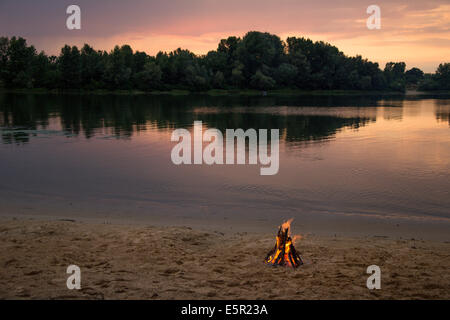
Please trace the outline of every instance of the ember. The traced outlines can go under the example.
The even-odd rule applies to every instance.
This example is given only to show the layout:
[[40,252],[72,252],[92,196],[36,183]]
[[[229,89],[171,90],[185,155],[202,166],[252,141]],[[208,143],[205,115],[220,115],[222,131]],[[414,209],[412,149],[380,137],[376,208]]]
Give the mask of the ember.
[[265,259],[265,263],[275,266],[288,266],[296,268],[303,264],[303,262],[299,254],[296,250],[294,246],[294,242],[289,233],[291,223],[293,219],[291,219],[280,226],[276,239],[276,244],[274,248],[270,251]]

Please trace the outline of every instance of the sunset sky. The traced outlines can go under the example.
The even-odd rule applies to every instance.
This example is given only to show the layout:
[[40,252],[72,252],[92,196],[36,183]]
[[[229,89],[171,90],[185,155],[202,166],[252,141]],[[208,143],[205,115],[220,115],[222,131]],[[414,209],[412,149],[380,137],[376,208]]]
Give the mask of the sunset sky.
[[[159,51],[169,51],[181,47],[200,54],[216,49],[219,40],[231,35],[242,36],[249,30],[265,31],[279,35],[284,41],[287,36],[302,36],[331,43],[348,55],[359,54],[383,66],[388,61],[405,61],[408,68],[416,66],[427,72],[434,72],[440,62],[450,62],[450,0],[316,0],[312,1],[296,0],[132,0],[125,1],[113,0],[61,0],[57,1],[43,0],[0,0],[0,36],[23,36],[39,50],[43,50],[49,54],[58,54],[63,44],[80,45],[88,43],[97,49],[110,50],[117,44],[130,44],[133,49],[155,54]],[[71,3],[81,6],[82,30],[67,30],[66,25],[66,9]],[[367,30],[367,6],[375,4],[381,7],[381,30]]]

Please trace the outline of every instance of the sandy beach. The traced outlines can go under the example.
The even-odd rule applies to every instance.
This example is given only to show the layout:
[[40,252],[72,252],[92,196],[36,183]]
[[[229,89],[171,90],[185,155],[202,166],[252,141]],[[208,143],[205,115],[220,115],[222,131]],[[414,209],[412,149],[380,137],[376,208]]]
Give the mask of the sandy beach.
[[[364,237],[354,238],[308,235],[294,244],[306,263],[296,270],[265,265],[262,260],[274,244],[276,230],[272,233],[226,233],[212,230],[207,232],[186,227],[169,227],[142,225],[99,224],[74,221],[41,221],[21,219],[2,219],[0,229],[0,299],[7,299],[450,299],[450,243],[442,241],[429,241],[388,237]],[[73,263],[81,268],[81,290],[68,290],[66,286],[66,268]],[[381,290],[368,290],[366,286],[366,268],[374,264],[381,267]]]

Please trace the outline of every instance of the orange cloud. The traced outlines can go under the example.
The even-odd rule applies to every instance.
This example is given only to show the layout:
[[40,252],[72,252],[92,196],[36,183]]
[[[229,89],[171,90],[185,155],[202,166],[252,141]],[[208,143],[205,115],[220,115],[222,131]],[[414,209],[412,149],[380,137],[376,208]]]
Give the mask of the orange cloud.
[[110,50],[117,44],[130,44],[134,49],[154,54],[160,50],[168,51],[183,47],[201,55],[215,49],[220,39],[233,35],[242,36],[249,30],[265,31],[278,34],[283,40],[288,36],[302,36],[329,42],[337,46],[348,55],[359,54],[368,59],[379,62],[382,67],[387,61],[405,61],[409,68],[417,66],[430,73],[450,56],[450,5],[447,0],[406,1],[402,0],[378,0],[377,4],[381,7],[382,30],[367,30],[366,25],[366,8],[371,3],[358,0],[325,0],[317,1],[295,0],[230,0],[226,1],[206,0],[157,0],[117,2],[99,0],[94,2],[78,0],[84,14],[83,29],[79,32],[69,32],[64,27],[64,15],[58,14],[64,10],[64,1],[58,1],[58,10],[54,2],[47,9],[44,4],[49,1],[36,2],[25,0],[21,1],[3,0],[0,6],[0,29],[8,35],[19,35],[27,37],[30,42],[49,53],[56,54],[65,43],[80,45],[88,43],[99,49]]

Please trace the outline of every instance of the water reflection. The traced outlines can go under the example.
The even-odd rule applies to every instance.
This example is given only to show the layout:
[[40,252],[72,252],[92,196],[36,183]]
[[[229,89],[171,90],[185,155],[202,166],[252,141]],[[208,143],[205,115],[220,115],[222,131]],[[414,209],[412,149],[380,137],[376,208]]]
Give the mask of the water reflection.
[[[106,133],[118,139],[128,139],[138,132],[150,129],[165,130],[181,127],[190,127],[195,120],[202,120],[207,126],[224,130],[228,128],[265,128],[270,129],[279,128],[283,139],[287,143],[300,144],[307,142],[328,140],[343,128],[357,129],[376,121],[378,115],[385,120],[395,120],[400,121],[404,118],[403,98],[386,98],[374,96],[365,97],[327,96],[283,97],[261,97],[159,96],[69,95],[52,95],[0,94],[0,123],[1,141],[5,144],[28,144],[31,138],[40,134],[58,134],[70,137],[82,135],[87,139]],[[450,122],[450,100],[438,99],[434,101],[437,122]],[[419,108],[408,108],[409,116],[417,116],[421,113]]]
[[439,100],[437,101],[436,102],[436,111],[435,109],[436,114],[436,118],[438,122],[448,122],[448,123],[450,127],[450,100]]
[[[382,97],[220,97],[196,96],[170,97],[164,96],[48,95],[0,94],[0,201],[3,212],[15,212],[99,216],[156,216],[192,219],[231,219],[239,213],[251,220],[272,219],[278,223],[281,218],[297,217],[301,221],[311,221],[319,215],[382,217],[410,217],[414,219],[449,219],[450,143],[449,127],[450,103],[449,98],[417,97],[392,98]],[[175,166],[170,160],[171,144],[169,139],[172,128],[190,128],[197,119],[207,126],[223,130],[227,128],[279,128],[282,140],[280,147],[280,173],[268,179],[259,175],[259,167],[251,166]]]
[[[106,131],[117,138],[130,138],[137,132],[147,130],[149,126],[162,130],[191,126],[195,120],[201,120],[209,126],[223,130],[227,128],[279,128],[286,142],[318,141],[327,139],[343,128],[358,128],[376,120],[376,106],[384,104],[391,106],[399,101],[388,101],[373,97],[283,97],[220,97],[198,96],[179,97],[157,96],[121,96],[99,95],[86,96],[72,95],[31,95],[1,94],[0,99],[0,126],[2,142],[8,144],[22,144],[30,142],[30,138],[38,134],[57,133],[70,137],[81,135],[88,139]],[[337,112],[330,112],[330,107],[336,107]],[[401,117],[401,107],[395,117]],[[301,113],[297,106],[305,106]],[[316,107],[325,107],[322,112]]]

